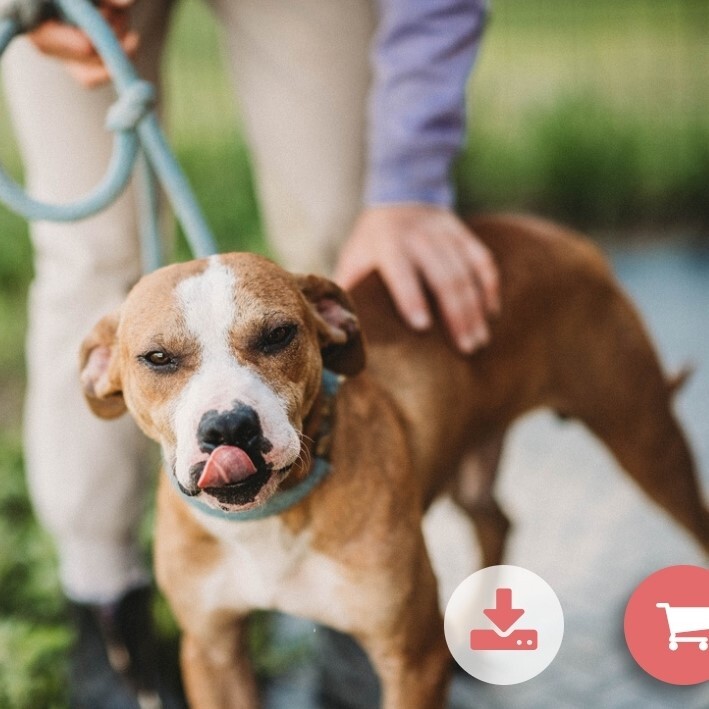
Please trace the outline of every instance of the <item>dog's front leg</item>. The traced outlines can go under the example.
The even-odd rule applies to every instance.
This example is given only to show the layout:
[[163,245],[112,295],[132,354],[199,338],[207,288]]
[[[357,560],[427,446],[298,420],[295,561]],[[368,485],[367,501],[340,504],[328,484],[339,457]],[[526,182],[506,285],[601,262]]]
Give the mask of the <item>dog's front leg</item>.
[[442,621],[437,612],[435,623],[427,623],[423,618],[412,615],[408,622],[421,627],[428,627],[428,634],[424,639],[418,631],[404,634],[393,643],[364,643],[376,669],[381,683],[381,709],[440,709],[445,706],[450,672],[451,658],[444,641]]
[[256,683],[250,660],[246,648],[246,626],[243,618],[232,623],[221,625],[218,634],[212,634],[208,637],[187,632],[183,635],[181,647],[181,661],[182,675],[189,703],[195,709],[256,709],[259,705]]
[[445,642],[442,617],[439,609],[437,584],[422,540],[420,561],[415,566],[417,572],[408,581],[414,580],[414,586],[407,589],[407,582],[399,583],[391,590],[400,600],[399,612],[394,614],[397,620],[386,632],[360,637],[360,641],[370,658],[380,679],[382,695],[381,709],[441,709],[445,706],[451,665],[451,657]]
[[381,709],[441,709],[445,706],[450,672],[450,656],[444,642],[435,640],[424,654],[401,655],[397,650],[393,653],[385,652],[373,658],[380,678],[382,692]]

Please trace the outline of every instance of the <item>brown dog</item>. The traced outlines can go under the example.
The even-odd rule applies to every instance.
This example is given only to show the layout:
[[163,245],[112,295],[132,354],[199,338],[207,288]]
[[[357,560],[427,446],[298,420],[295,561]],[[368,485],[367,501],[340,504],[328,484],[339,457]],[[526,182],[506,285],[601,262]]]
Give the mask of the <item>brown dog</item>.
[[[686,441],[671,411],[672,386],[664,377],[644,327],[596,247],[550,224],[525,218],[489,217],[470,224],[495,255],[501,272],[503,315],[492,327],[492,345],[468,358],[457,353],[440,326],[425,334],[413,333],[402,324],[380,280],[372,275],[348,296],[329,281],[316,277],[294,277],[258,255],[234,254],[167,267],[140,280],[119,312],[102,320],[83,345],[82,379],[89,404],[99,416],[115,417],[128,408],[146,434],[162,445],[166,471],[160,488],[156,543],[157,576],[184,632],[181,663],[189,697],[195,708],[256,706],[255,682],[244,649],[243,619],[252,609],[275,609],[310,618],[356,636],[370,656],[382,681],[383,705],[389,709],[442,708],[450,660],[444,641],[435,580],[422,539],[421,518],[428,504],[448,489],[476,521],[487,565],[500,561],[507,524],[490,491],[501,441],[509,425],[524,412],[543,406],[581,420],[607,444],[627,473],[709,551],[709,522]],[[320,449],[328,449],[333,469],[304,499],[265,519],[233,521],[228,517],[267,506],[313,479]],[[321,384],[322,366],[348,376],[332,400]],[[459,473],[471,455],[486,463],[483,484]],[[368,364],[365,369],[362,332],[366,335]]]

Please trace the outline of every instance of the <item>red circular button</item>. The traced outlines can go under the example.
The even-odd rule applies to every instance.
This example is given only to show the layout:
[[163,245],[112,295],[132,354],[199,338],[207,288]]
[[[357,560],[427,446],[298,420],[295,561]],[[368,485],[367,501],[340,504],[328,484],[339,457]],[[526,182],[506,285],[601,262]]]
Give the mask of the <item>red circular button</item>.
[[709,570],[694,566],[682,565],[665,568],[650,575],[636,589],[630,599],[625,612],[624,628],[627,645],[635,661],[649,674],[659,680],[676,685],[691,685],[709,681]]

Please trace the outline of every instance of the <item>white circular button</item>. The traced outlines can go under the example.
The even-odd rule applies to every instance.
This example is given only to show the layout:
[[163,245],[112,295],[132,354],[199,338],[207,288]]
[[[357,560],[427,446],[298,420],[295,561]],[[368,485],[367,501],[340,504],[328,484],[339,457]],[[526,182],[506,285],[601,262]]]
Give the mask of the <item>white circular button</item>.
[[444,621],[445,637],[451,653],[460,666],[472,676],[492,684],[509,685],[527,681],[542,672],[554,659],[562,642],[564,627],[563,611],[554,590],[541,577],[526,569],[510,565],[501,565],[483,569],[471,575],[457,587],[447,604]]

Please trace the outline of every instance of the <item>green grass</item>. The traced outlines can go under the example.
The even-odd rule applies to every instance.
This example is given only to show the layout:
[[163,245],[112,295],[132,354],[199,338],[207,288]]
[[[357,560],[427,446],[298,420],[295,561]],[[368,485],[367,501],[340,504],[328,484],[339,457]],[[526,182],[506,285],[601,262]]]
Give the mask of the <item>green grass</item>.
[[[706,235],[709,231],[709,50],[709,8],[705,0],[597,0],[496,0],[491,22],[471,88],[472,135],[458,168],[462,203],[480,208],[530,209],[559,217],[574,225],[602,229],[691,227]],[[31,272],[29,245],[23,221],[0,209],[0,539],[0,706],[12,709],[65,706],[63,675],[65,650],[70,643],[50,543],[33,521],[24,484],[20,440],[20,401],[24,378],[22,344],[25,328],[25,300]],[[223,248],[265,250],[262,225],[258,215],[245,142],[225,73],[220,69],[217,33],[204,7],[189,0],[180,9],[165,65],[166,112],[172,141]],[[5,113],[0,105],[0,159],[18,175],[19,163]],[[159,605],[159,621],[166,633],[173,632],[168,612]]]
[[0,706],[24,708],[60,706],[64,704],[66,683],[64,673],[66,650],[70,640],[70,633],[65,623],[62,601],[57,582],[55,565],[49,540],[34,524],[25,486],[19,442],[16,434],[3,432],[0,436],[0,523],[0,586],[3,592],[0,598]]

